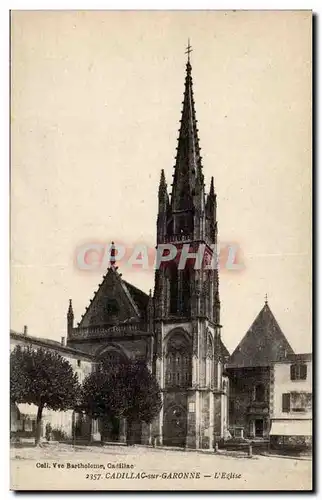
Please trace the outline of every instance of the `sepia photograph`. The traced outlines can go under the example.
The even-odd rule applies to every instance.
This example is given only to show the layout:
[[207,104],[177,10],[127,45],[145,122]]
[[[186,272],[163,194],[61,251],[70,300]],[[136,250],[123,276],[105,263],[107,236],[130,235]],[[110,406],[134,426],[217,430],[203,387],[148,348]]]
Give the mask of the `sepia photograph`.
[[312,11],[308,10],[161,10],[157,11],[131,10],[12,10],[10,16],[10,402],[10,489],[23,491],[312,491],[313,424],[312,354]]

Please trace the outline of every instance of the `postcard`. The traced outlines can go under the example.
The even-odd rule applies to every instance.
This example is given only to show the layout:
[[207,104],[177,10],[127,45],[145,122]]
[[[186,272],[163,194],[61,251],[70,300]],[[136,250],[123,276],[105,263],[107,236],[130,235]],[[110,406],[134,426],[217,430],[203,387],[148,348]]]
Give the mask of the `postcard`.
[[11,490],[145,491],[312,491],[312,232],[312,11],[22,11],[11,11],[11,256],[10,423]]

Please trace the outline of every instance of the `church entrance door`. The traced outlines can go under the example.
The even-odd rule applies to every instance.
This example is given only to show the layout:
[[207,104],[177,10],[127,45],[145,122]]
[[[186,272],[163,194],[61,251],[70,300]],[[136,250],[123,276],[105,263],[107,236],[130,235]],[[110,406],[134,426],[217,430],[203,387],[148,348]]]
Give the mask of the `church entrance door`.
[[261,438],[263,437],[263,433],[264,427],[263,419],[256,419],[255,422],[255,437]]
[[186,411],[182,407],[178,406],[171,406],[165,414],[164,420],[163,433],[163,441],[164,445],[169,446],[177,446],[184,447],[186,443],[187,427],[187,420]]

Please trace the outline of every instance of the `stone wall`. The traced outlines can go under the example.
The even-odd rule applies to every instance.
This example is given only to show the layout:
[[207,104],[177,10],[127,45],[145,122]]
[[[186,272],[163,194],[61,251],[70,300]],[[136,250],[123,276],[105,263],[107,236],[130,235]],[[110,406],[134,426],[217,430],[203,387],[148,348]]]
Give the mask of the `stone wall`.
[[[269,427],[267,423],[269,416],[270,386],[270,371],[268,367],[259,367],[255,368],[241,368],[233,370],[229,369],[230,390],[229,405],[229,424],[231,429],[236,426],[244,428],[244,436],[248,436],[251,434],[250,423],[256,419],[264,418],[264,434],[269,434]],[[260,404],[254,401],[254,392],[255,386],[260,383],[264,384],[265,390],[265,402]]]
[[140,359],[145,358],[148,350],[150,339],[129,339],[117,337],[116,338],[95,340],[86,342],[73,342],[72,347],[78,349],[89,354],[94,355],[104,350],[104,348],[108,349],[109,348],[119,350],[124,353],[124,355],[130,359]]
[[186,446],[186,440],[187,430],[189,433],[189,421],[187,417],[188,410],[187,403],[187,392],[182,392],[173,391],[164,393],[163,420],[162,426],[163,432],[163,444],[171,446]]
[[310,451],[312,448],[312,436],[270,436],[270,448],[273,450],[278,450],[283,449],[284,453],[288,451],[293,452]]

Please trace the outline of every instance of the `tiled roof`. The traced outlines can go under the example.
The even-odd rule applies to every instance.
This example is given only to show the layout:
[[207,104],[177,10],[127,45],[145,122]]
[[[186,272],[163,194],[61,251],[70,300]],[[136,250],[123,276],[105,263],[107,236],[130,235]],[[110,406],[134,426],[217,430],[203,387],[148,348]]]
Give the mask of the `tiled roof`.
[[133,285],[124,280],[122,280],[122,282],[127,288],[130,294],[139,310],[143,313],[145,313],[147,308],[149,297],[147,294]]
[[275,318],[268,304],[266,303],[245,335],[231,356],[228,362],[228,367],[245,367],[266,366],[274,362],[281,361],[294,354],[293,350],[282,331]]
[[298,353],[294,354],[291,354],[287,356],[287,361],[293,362],[298,361],[312,361],[312,353]]
[[93,356],[80,350],[67,346],[68,345],[63,346],[60,342],[50,339],[32,336],[28,334],[28,335],[14,331],[15,330],[10,330],[10,337],[14,339],[22,341],[27,344],[32,343],[36,344],[40,346],[49,348],[66,353],[72,354],[77,356],[80,358],[87,358],[88,360],[92,360]]

